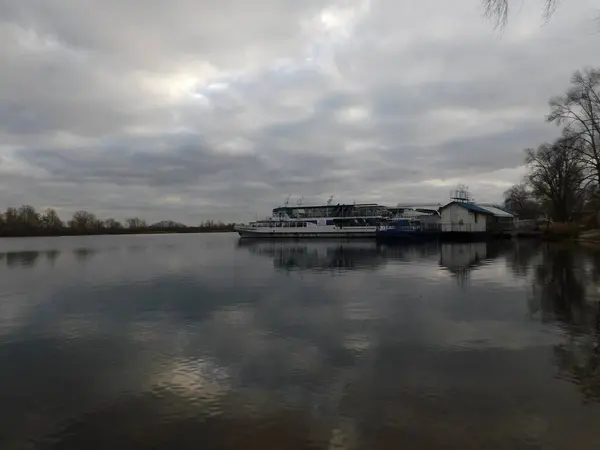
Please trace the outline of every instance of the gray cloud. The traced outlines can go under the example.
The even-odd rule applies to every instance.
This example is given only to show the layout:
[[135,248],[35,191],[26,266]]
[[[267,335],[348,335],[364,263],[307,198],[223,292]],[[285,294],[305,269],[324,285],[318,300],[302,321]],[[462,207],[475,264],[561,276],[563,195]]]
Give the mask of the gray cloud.
[[283,2],[270,0],[248,3],[231,0],[216,5],[196,1],[76,3],[62,1],[0,2],[0,66],[0,186],[4,207],[26,202],[40,208],[53,206],[66,215],[81,207],[117,217],[140,213],[150,220],[168,217],[189,222],[205,219],[242,220],[267,212],[289,194],[319,202],[333,194],[341,201],[444,201],[453,183],[466,182],[479,200],[497,201],[505,187],[521,178],[522,149],[552,138],[558,131],[543,121],[548,98],[565,90],[572,70],[589,65],[600,38],[590,17],[595,1],[587,0],[561,9],[551,22],[541,27],[538,10],[525,7],[501,34],[482,18],[478,0],[421,2],[381,0]]

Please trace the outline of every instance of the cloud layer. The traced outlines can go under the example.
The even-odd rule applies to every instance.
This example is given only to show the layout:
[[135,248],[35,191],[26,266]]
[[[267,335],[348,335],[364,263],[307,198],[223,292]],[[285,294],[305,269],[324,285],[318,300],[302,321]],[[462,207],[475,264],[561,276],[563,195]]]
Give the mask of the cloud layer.
[[536,4],[525,5],[502,34],[483,18],[479,0],[443,1],[341,0],[296,2],[288,0],[201,2],[191,0],[106,2],[56,0],[51,4],[41,1],[0,2],[0,188],[3,192],[1,208],[28,202],[39,208],[54,207],[65,215],[82,208],[121,218],[138,213],[151,220],[170,218],[191,223],[205,219],[244,220],[268,212],[289,194],[317,202],[334,194],[339,201],[374,201],[383,203],[444,201],[456,182],[468,183],[476,199],[498,201],[503,190],[522,175],[522,149],[553,137],[557,130],[543,121],[548,98],[565,90],[573,70],[591,64],[600,38],[593,17],[597,1],[589,0],[561,7],[552,21],[544,25]]

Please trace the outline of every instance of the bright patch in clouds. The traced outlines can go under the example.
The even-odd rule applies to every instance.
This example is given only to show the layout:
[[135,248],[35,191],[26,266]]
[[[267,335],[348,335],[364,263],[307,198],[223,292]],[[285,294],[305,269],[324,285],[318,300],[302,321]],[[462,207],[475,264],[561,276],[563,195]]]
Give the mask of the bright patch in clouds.
[[344,122],[358,122],[363,121],[369,118],[369,113],[366,109],[359,107],[351,107],[337,112],[336,115],[339,121]]
[[320,23],[322,30],[333,38],[346,38],[350,37],[354,27],[365,13],[366,15],[370,8],[370,0],[363,1],[343,2],[347,4],[343,6],[335,6],[324,9],[319,15]]
[[190,97],[197,97],[199,88],[204,86],[208,89],[219,84],[210,84],[210,80],[215,78],[220,75],[219,70],[207,63],[190,66],[179,71],[166,74],[144,74],[140,75],[140,82],[149,94],[158,97],[158,100],[167,100],[171,102],[179,102],[184,101]]

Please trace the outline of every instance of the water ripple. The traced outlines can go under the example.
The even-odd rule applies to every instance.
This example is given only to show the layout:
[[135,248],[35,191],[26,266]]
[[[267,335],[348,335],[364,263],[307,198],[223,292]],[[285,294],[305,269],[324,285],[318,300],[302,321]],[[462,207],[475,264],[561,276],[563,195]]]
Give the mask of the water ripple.
[[277,449],[528,449],[600,449],[600,314],[599,305],[600,255],[592,250],[521,242],[403,245],[379,245],[374,242],[241,242],[231,234],[173,236],[130,236],[0,240],[0,441],[1,449],[162,448]]

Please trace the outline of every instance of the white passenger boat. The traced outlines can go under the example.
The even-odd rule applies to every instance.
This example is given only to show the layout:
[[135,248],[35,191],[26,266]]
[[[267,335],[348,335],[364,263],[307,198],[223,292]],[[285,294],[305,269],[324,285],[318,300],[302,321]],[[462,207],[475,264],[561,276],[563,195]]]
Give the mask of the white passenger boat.
[[273,215],[268,219],[236,225],[235,230],[244,238],[256,237],[269,238],[296,238],[329,237],[357,238],[366,237],[375,237],[379,225],[389,217],[389,212],[386,207],[375,204],[329,204],[317,206],[286,206],[273,209]]

